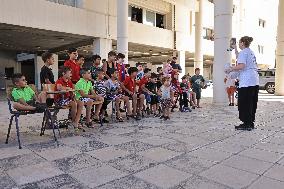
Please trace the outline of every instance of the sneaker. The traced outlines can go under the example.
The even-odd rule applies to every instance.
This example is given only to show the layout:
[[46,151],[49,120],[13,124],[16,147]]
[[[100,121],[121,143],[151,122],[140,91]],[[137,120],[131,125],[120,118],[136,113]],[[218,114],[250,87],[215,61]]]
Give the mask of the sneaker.
[[107,119],[103,118],[102,121],[104,123],[109,123],[109,121]]
[[125,109],[120,108],[120,112],[126,112]]
[[164,118],[165,122],[166,120],[170,120],[169,116],[165,116]]
[[158,118],[162,119],[166,116],[162,115]]
[[138,115],[133,115],[133,118],[138,121],[141,120],[140,116]]
[[235,126],[235,129],[238,130],[242,130],[251,131],[252,129],[253,128],[249,125],[243,123],[243,124],[238,125],[240,126]]

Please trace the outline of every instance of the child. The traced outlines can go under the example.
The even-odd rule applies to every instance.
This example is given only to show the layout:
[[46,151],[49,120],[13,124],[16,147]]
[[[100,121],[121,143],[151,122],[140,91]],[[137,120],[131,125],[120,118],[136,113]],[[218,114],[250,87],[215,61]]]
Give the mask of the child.
[[100,65],[101,57],[98,55],[93,55],[92,58],[91,57],[93,63],[91,67],[90,68],[91,73],[92,77],[92,81],[94,82],[97,78],[97,71],[98,69],[102,69]]
[[77,65],[79,65],[80,68],[82,68],[85,62],[85,57],[84,56],[79,54],[77,57],[77,59],[75,61]]
[[118,76],[118,80],[119,82],[123,82],[125,80],[126,76],[126,70],[124,62],[125,55],[121,53],[118,53],[117,58],[117,66]]
[[139,94],[144,94],[144,95],[146,99],[147,105],[147,109],[146,109],[148,113],[149,116],[150,114],[150,109],[148,105],[149,105],[151,101],[151,97],[152,93],[146,88],[146,84],[148,83],[151,76],[150,70],[151,71],[149,68],[145,68],[144,73],[144,74],[143,78],[139,81],[138,86],[139,84],[139,88],[138,90]]
[[37,113],[41,113],[45,111],[46,107],[46,92],[41,92],[37,97],[33,89],[27,85],[27,82],[24,75],[20,73],[18,73],[13,75],[12,80],[14,87],[11,94],[12,97],[14,102],[13,104],[13,108],[20,111],[34,111]]
[[153,73],[151,73],[151,76],[149,81],[146,85],[146,89],[150,92],[150,101],[151,109],[154,115],[154,117],[157,117],[158,115],[157,111],[158,107],[159,99],[158,101],[157,88],[157,74]]
[[101,101],[101,103],[96,105],[96,109],[95,114],[97,120],[99,120],[99,114],[102,104],[104,100],[103,98],[95,94],[92,88],[91,77],[91,73],[89,69],[83,68],[80,72],[82,78],[76,83],[75,88],[75,97],[77,104],[77,108],[78,114],[81,114],[83,109],[84,105],[86,105],[86,126],[90,128],[91,128],[95,127],[92,125],[91,118],[91,109],[93,105],[94,100],[99,101]]
[[[107,107],[111,100],[107,99],[107,89],[105,85],[104,78],[104,73],[103,69],[98,69],[96,70],[97,74],[97,78],[95,82],[94,80],[94,84],[93,88],[97,95],[105,99],[104,100],[104,101],[101,108],[101,115],[105,115],[105,113],[107,109]],[[105,123],[109,123],[109,122],[105,117],[101,120]]]
[[136,79],[138,82],[142,79],[144,75],[143,66],[139,61],[137,64],[136,62],[136,66],[138,70],[138,72],[136,78]]
[[169,58],[166,63],[163,64],[163,75],[166,77],[170,76],[173,70],[172,66],[170,65],[171,61]]
[[231,77],[230,73],[228,74],[226,74],[225,77],[224,81],[226,86],[228,96],[229,102],[229,106],[234,106],[234,94],[236,90],[236,88],[235,84],[236,80]]
[[191,83],[193,92],[195,92],[196,96],[197,103],[195,103],[197,108],[201,108],[200,104],[201,94],[202,88],[204,88],[204,83],[205,81],[202,75],[200,75],[200,70],[201,69],[197,68],[195,70],[195,75],[191,77],[191,81],[190,81]]
[[[134,119],[139,120],[141,119],[140,116],[141,111],[143,108],[145,96],[142,94],[137,94],[136,89],[136,83],[135,79],[137,75],[138,71],[139,70],[135,67],[130,67],[128,71],[129,75],[122,84],[121,86],[122,88],[125,92],[128,97],[132,98],[133,114]],[[139,108],[136,106],[138,106],[138,97],[139,99]],[[136,109],[138,108],[138,110]],[[130,113],[129,111],[128,113]],[[137,114],[138,112],[138,116]]]
[[111,78],[105,82],[105,85],[107,89],[107,93],[108,99],[115,100],[116,112],[116,118],[119,122],[123,122],[124,121],[122,117],[121,118],[120,104],[120,100],[123,100],[126,106],[127,110],[127,112],[131,112],[130,108],[129,97],[122,94],[122,89],[121,91],[120,85],[118,81],[118,71],[114,71],[114,69],[111,73]]
[[180,85],[181,92],[180,95],[180,111],[183,112],[191,112],[191,110],[188,105],[188,100],[189,96],[188,95],[190,91],[189,89],[189,85],[187,79],[186,75],[185,77],[184,75],[182,78],[182,83]]
[[40,80],[41,84],[53,84],[55,83],[54,79],[54,75],[51,68],[49,67],[52,66],[55,62],[55,60],[53,54],[49,52],[46,52],[42,54],[42,59],[44,63],[44,65],[41,69],[40,76]]
[[80,64],[79,66],[76,62],[77,56],[78,58],[78,53],[76,48],[69,48],[68,50],[69,60],[67,60],[64,62],[64,66],[69,67],[71,68],[72,72],[72,76],[71,81],[72,79],[73,84],[75,84],[79,81],[80,77]]
[[[55,103],[59,105],[60,106],[70,106],[71,108],[70,114],[71,112],[72,126],[75,128],[82,128],[82,125],[79,125],[79,122],[81,114],[77,112],[77,104],[74,98],[74,93],[72,92],[68,92],[64,94],[59,94],[55,95]],[[68,67],[63,67],[61,71],[62,72],[62,76],[56,81],[55,86],[55,91],[59,91],[63,90],[66,91],[74,89],[74,86],[71,80],[71,74],[72,76],[71,69]]]
[[170,111],[171,106],[172,108],[174,97],[174,93],[171,87],[171,78],[169,77],[164,77],[162,80],[163,85],[161,87],[159,91],[159,94],[161,98],[161,102],[163,114],[160,118],[160,119],[164,118],[164,120],[167,120],[171,118],[169,117]]
[[174,108],[178,108],[177,107],[176,103],[177,104],[178,97],[181,93],[180,85],[178,80],[179,74],[179,72],[173,71],[171,73],[171,79],[172,79],[171,81],[172,85],[171,86],[174,93],[174,97],[175,99],[173,103],[174,103],[172,108],[171,111],[174,112]]

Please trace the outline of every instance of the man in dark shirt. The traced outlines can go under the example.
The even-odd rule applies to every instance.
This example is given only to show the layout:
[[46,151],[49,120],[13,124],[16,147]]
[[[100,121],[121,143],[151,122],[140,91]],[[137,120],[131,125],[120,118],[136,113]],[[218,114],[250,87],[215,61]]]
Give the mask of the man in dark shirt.
[[177,62],[177,57],[173,57],[172,60],[173,61],[169,64],[172,66],[173,70],[175,70],[177,72],[181,73],[182,72],[182,68],[181,68],[180,64],[175,63]]
[[54,79],[54,75],[51,68],[49,67],[55,63],[55,60],[52,53],[47,52],[42,54],[42,60],[43,60],[45,64],[41,69],[40,76],[40,80],[41,84],[53,84],[55,83]]

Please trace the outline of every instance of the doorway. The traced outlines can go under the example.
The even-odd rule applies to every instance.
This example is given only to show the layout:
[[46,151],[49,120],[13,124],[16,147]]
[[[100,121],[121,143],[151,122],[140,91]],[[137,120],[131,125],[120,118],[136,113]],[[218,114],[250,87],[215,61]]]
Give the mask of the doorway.
[[34,59],[27,59],[29,60],[25,60],[21,62],[21,72],[25,77],[29,85],[30,84],[35,84],[35,68]]

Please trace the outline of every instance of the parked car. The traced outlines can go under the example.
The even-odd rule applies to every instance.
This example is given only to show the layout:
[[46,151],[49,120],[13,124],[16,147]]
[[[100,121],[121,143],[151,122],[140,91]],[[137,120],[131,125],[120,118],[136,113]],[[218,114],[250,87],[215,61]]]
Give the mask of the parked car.
[[260,89],[265,90],[270,94],[274,94],[275,92],[275,69],[269,69],[267,70],[259,70],[258,72],[259,76],[259,80],[260,86],[259,84]]

